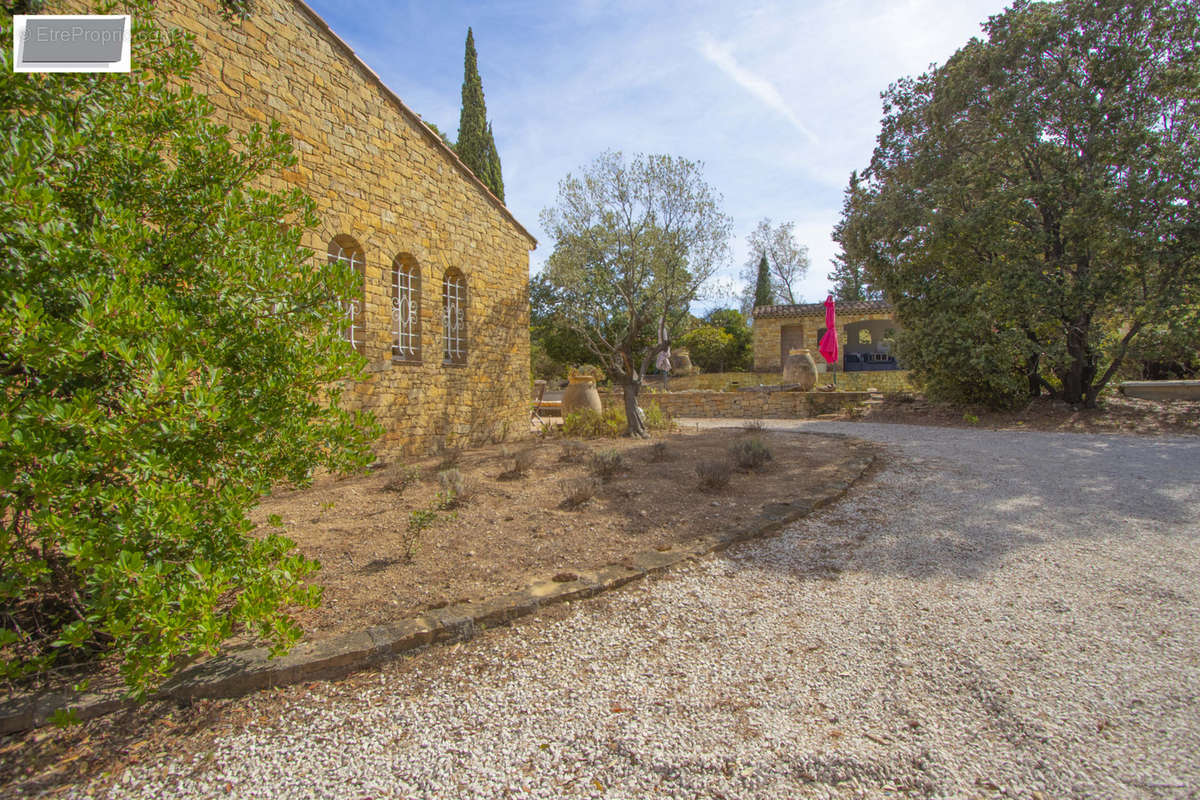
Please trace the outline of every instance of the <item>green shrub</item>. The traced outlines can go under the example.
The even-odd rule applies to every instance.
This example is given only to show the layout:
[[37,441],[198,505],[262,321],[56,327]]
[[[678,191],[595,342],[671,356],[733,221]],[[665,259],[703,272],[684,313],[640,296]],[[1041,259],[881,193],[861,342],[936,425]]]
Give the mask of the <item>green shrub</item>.
[[[0,257],[0,675],[8,679],[59,662],[111,652],[133,694],[141,695],[189,659],[214,652],[235,632],[264,640],[278,654],[301,635],[288,608],[317,604],[320,590],[304,581],[317,567],[276,531],[255,537],[246,512],[277,483],[307,484],[316,468],[338,472],[366,467],[377,425],[340,407],[342,388],[366,363],[342,339],[341,299],[361,292],[360,277],[301,246],[307,230],[317,225],[313,203],[299,192],[261,189],[296,162],[287,135],[255,127],[235,140],[209,118],[213,107],[185,84],[199,57],[181,34],[158,32],[146,7],[133,16],[133,72],[127,76],[89,73],[13,74],[11,49],[0,54]],[[0,40],[12,40],[12,17],[0,14]]]
[[[601,415],[590,409],[578,409],[567,414],[560,429],[562,435],[575,438],[615,438],[624,434],[628,428],[626,416],[622,405],[615,403],[607,407]],[[643,407],[646,430],[669,431],[676,429],[675,423],[656,401],[650,399]]]
[[647,430],[660,431],[670,431],[675,429],[675,423],[656,401],[650,399],[643,407],[644,420]]
[[565,416],[560,430],[562,435],[575,438],[617,438],[627,429],[624,412],[616,408],[607,408],[602,415],[587,407],[570,412]]

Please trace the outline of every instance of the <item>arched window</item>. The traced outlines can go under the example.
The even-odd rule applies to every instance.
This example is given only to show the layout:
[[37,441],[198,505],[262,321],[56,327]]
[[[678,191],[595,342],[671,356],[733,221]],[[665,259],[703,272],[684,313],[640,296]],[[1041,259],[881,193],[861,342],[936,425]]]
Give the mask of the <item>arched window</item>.
[[420,276],[418,264],[412,256],[406,253],[398,255],[393,261],[392,270],[392,353],[394,360],[415,362],[420,360]]
[[340,263],[358,272],[361,283],[361,287],[356,297],[345,300],[342,305],[345,316],[346,326],[343,330],[343,337],[360,353],[365,352],[365,259],[362,249],[354,239],[345,235],[339,235],[330,242],[327,257],[330,264]]
[[467,307],[466,280],[462,273],[455,269],[450,269],[445,274],[443,284],[443,354],[444,362],[450,364],[462,364],[466,362],[467,352],[467,320],[466,311]]

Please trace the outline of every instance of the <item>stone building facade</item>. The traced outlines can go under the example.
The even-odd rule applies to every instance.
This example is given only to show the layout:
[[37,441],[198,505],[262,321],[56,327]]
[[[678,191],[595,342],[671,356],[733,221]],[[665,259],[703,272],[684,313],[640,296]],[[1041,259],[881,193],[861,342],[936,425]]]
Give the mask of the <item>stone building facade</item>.
[[[823,303],[762,306],[753,309],[753,358],[755,371],[779,371],[790,349],[807,348],[821,369],[825,363],[817,351],[819,342],[825,331],[825,307]],[[886,356],[889,349],[886,339],[888,332],[898,327],[891,304],[884,301],[854,301],[840,303],[836,306],[839,346],[842,353],[861,358]]]
[[153,8],[161,24],[193,32],[201,62],[191,82],[217,107],[217,120],[238,133],[275,119],[291,135],[299,160],[295,167],[274,179],[270,188],[299,187],[315,200],[322,225],[305,242],[321,258],[338,258],[364,275],[364,294],[349,305],[354,318],[346,335],[369,361],[369,375],[345,394],[347,406],[369,409],[386,428],[379,451],[427,452],[439,447],[498,440],[529,433],[529,252],[537,242],[456,156],[307,5],[299,0],[255,0],[252,17],[242,22],[222,19],[218,0],[157,0]]

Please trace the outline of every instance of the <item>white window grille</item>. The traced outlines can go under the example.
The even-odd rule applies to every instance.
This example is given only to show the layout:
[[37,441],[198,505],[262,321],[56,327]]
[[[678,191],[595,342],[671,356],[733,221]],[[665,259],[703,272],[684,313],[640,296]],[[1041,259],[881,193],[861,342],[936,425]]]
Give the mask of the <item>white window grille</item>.
[[445,363],[464,363],[466,359],[466,279],[457,271],[450,271],[445,274],[443,289],[443,303],[444,359]]
[[420,281],[418,268],[405,260],[398,259],[393,262],[392,277],[392,307],[393,357],[400,360],[415,361],[420,359],[419,302],[419,285]]
[[[357,351],[362,352],[365,348],[365,317],[363,297],[361,296],[341,302],[341,305],[347,326],[343,329],[343,338],[351,344]],[[343,263],[360,274],[365,280],[365,261],[362,251],[356,244],[339,241],[340,237],[331,242],[328,253],[329,263]]]

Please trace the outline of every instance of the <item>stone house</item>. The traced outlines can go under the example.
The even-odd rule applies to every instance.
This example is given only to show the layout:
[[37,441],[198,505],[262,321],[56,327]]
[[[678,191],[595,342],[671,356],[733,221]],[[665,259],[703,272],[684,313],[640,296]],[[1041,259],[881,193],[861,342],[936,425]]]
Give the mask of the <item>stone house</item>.
[[319,257],[343,261],[364,276],[364,293],[348,303],[347,339],[369,360],[369,376],[345,394],[347,406],[371,410],[386,429],[379,450],[424,453],[441,446],[498,440],[529,432],[529,254],[537,241],[419,117],[301,0],[256,0],[251,18],[241,21],[222,19],[218,0],[157,0],[153,7],[160,24],[193,32],[201,62],[191,82],[215,104],[217,120],[238,133],[275,119],[291,136],[300,161],[268,188],[300,187],[316,202],[321,224],[306,243]]
[[[826,364],[816,349],[825,332],[825,307],[823,303],[761,306],[753,310],[753,349],[754,371],[780,371],[783,359],[792,349],[807,348],[821,371]],[[892,306],[884,300],[840,302],[836,306],[839,345],[842,355],[840,369],[852,371],[867,369],[897,369],[895,361],[889,351],[888,332],[899,328]]]

